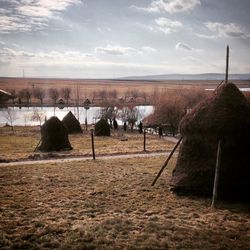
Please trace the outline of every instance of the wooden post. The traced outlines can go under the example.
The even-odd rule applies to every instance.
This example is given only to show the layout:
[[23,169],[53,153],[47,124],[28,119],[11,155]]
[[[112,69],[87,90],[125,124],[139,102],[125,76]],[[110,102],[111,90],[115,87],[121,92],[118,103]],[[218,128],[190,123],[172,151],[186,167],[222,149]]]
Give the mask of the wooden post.
[[161,169],[156,177],[152,183],[151,186],[154,186],[157,180],[160,176],[162,173],[164,169],[167,165],[172,156],[179,145],[183,138],[182,136],[178,141],[173,149],[169,155],[167,159],[164,163]]
[[226,71],[225,80],[225,84],[229,83],[228,82],[228,75],[229,61],[229,47],[227,44],[226,57]]
[[218,192],[218,187],[219,173],[221,158],[221,149],[222,139],[220,139],[218,144],[217,151],[216,165],[215,172],[214,182],[213,189],[213,195],[211,207],[214,208],[216,204]]
[[144,152],[146,152],[146,129],[144,129]]
[[91,129],[91,134],[92,148],[92,152],[93,160],[95,160],[95,154],[94,141],[94,131],[95,130]]

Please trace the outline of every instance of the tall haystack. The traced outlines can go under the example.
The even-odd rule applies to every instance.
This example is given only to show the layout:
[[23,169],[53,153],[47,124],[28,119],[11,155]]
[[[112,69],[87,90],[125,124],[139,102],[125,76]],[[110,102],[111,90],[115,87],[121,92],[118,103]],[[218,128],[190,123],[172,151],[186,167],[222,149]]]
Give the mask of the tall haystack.
[[69,141],[68,137],[68,133],[67,129],[61,121],[56,117],[52,117],[44,123],[41,128],[41,134],[42,140],[41,144],[38,148],[38,150],[45,151],[54,151],[67,150],[71,150],[72,148]]
[[183,137],[183,141],[179,153],[176,166],[172,174],[171,185],[176,193],[210,196],[212,195],[215,170],[218,140],[223,139],[218,190],[219,199],[249,201],[250,197],[249,193],[250,187],[250,156],[249,152],[250,144],[250,109],[244,96],[234,84],[230,83],[223,85],[215,91],[214,95],[209,99],[201,103],[188,114],[183,119],[180,124],[180,131]]
[[67,129],[69,134],[82,133],[82,129],[80,123],[76,118],[71,111],[63,118],[63,120],[62,121],[64,125],[65,125]]

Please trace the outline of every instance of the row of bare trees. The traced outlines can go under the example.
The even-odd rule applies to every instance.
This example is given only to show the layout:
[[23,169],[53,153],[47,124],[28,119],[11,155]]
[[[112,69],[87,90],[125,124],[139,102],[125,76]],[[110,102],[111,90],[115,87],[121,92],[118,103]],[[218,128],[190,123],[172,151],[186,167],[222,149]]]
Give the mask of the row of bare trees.
[[15,89],[11,89],[7,90],[12,94],[12,100],[14,104],[17,98],[20,102],[25,102],[30,105],[31,99],[32,97],[38,100],[39,100],[40,104],[44,104],[44,99],[48,97],[55,105],[58,100],[60,96],[61,97],[65,100],[66,100],[67,106],[71,97],[71,88],[62,88],[59,92],[59,90],[55,88],[51,88],[47,90],[44,89],[39,87],[36,87],[32,89],[28,88],[21,89],[18,93]]
[[[17,100],[21,103],[25,103],[29,105],[31,102],[31,100],[37,99],[41,105],[44,104],[45,99],[50,100],[54,105],[61,97],[65,101],[68,106],[70,100],[72,100],[72,88],[67,87],[60,89],[54,88],[50,88],[47,90],[43,88],[39,87],[35,87],[33,88],[24,88],[18,91],[14,89],[6,90],[12,94],[12,99],[13,105]],[[126,90],[123,94],[119,96],[119,92],[115,89],[104,89],[96,90],[87,94],[89,94],[89,99],[92,99],[92,102],[96,102],[99,98],[99,101],[104,102],[108,100],[116,100],[121,99],[125,101],[130,98],[135,102],[137,98],[142,98],[143,101],[146,102],[149,96],[146,92],[131,88]],[[74,93],[74,97],[76,100],[76,93]],[[78,97],[79,95],[81,99],[81,94],[78,93]]]

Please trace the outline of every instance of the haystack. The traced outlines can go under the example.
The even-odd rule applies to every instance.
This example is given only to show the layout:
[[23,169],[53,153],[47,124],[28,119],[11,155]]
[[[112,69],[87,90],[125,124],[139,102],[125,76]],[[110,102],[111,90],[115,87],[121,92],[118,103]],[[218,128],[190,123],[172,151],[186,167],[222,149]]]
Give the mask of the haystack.
[[180,130],[183,140],[179,153],[176,166],[172,174],[171,185],[176,193],[210,196],[212,195],[216,161],[216,156],[218,141],[223,139],[219,180],[218,189],[218,194],[219,198],[229,200],[249,200],[250,181],[250,156],[249,152],[250,144],[250,110],[244,96],[234,84],[230,83],[221,86],[211,98],[201,103],[188,114],[184,117],[180,124]]
[[68,137],[68,133],[67,129],[61,121],[56,117],[52,117],[44,123],[41,128],[41,134],[42,140],[41,144],[38,148],[38,150],[45,151],[54,151],[67,150],[71,150],[72,148],[69,141]]
[[76,118],[71,111],[63,118],[63,120],[62,121],[64,125],[65,125],[67,129],[69,134],[82,133],[82,129],[80,123]]
[[111,132],[110,130],[110,126],[106,120],[104,119],[100,119],[95,125],[95,136],[110,136]]

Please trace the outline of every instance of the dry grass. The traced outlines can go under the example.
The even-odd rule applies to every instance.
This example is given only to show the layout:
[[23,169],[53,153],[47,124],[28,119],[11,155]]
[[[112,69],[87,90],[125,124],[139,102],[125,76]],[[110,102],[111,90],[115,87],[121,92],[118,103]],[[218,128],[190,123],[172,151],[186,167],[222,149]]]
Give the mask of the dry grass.
[[[40,127],[15,127],[15,133],[12,132],[10,127],[0,127],[0,145],[1,159],[14,160],[26,159],[35,155],[36,156],[47,157],[48,153],[33,152],[40,139]],[[143,135],[136,131],[133,133],[127,133],[123,134],[112,133],[112,137],[95,137],[95,147],[97,155],[111,154],[126,153],[134,153],[143,151]],[[70,135],[69,137],[73,150],[53,153],[59,156],[87,156],[92,154],[91,139],[89,134],[83,133],[85,134],[80,134]],[[173,143],[164,139],[160,139],[155,135],[147,135],[147,140],[146,147],[147,151],[152,152],[171,150],[173,147]],[[127,141],[121,141],[121,138],[127,138]]]
[[[122,80],[88,79],[62,79],[30,78],[6,78],[2,77],[0,80],[0,88],[5,90],[10,88],[14,89],[18,91],[24,88],[30,88],[37,87],[45,89],[54,88],[60,89],[63,88],[68,87],[72,89],[72,97],[75,98],[76,88],[77,84],[79,86],[80,98],[90,98],[93,92],[97,90],[116,90],[119,96],[123,96],[125,92],[132,89],[139,91],[143,90],[145,93],[150,94],[156,89],[160,91],[168,89],[192,89],[195,87],[210,88],[218,85],[220,81],[198,81],[184,80],[180,81],[174,80],[156,81],[134,80]],[[239,86],[249,86],[250,81],[236,80],[235,83]]]
[[150,185],[165,157],[143,159],[139,158],[103,161],[105,160],[76,162],[72,163],[24,166],[0,167],[0,249],[50,249],[54,248],[67,249],[203,249],[249,249],[250,217],[245,211],[246,207],[238,204],[220,204],[220,209],[214,210],[209,209],[210,199],[179,197],[169,191],[168,183],[174,162],[172,161],[168,170],[164,172],[154,188]]

